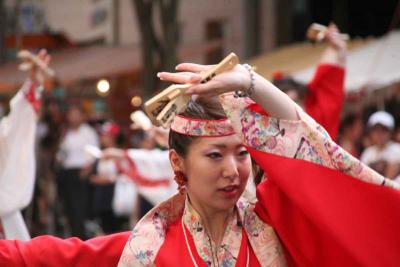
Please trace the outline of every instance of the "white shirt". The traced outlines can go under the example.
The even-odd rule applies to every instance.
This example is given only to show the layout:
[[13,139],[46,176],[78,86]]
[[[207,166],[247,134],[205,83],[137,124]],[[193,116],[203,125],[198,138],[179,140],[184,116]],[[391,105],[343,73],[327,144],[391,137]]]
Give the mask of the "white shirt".
[[0,217],[23,208],[29,204],[32,198],[35,174],[35,167],[34,144],[38,117],[34,109],[25,96],[31,89],[32,84],[29,81],[24,83],[23,87],[19,91],[12,99],[10,103],[10,113],[5,117],[0,120]]
[[84,148],[86,145],[90,145],[98,147],[99,145],[98,137],[94,129],[87,124],[83,123],[76,129],[69,129],[64,137],[59,150],[58,154],[58,158],[64,168],[81,168],[90,164],[95,160],[86,152]]
[[384,148],[380,149],[376,146],[372,146],[367,148],[362,154],[360,160],[367,165],[369,165],[378,161],[385,161],[389,163],[400,163],[400,144],[395,142],[388,142]]

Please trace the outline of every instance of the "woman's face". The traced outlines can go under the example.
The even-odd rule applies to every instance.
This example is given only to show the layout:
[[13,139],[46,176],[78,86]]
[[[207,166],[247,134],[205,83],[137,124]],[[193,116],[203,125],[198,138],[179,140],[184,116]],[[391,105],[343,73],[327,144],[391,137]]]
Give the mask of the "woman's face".
[[373,145],[377,145],[380,146],[386,144],[389,140],[390,142],[391,132],[388,128],[387,128],[379,124],[373,126],[370,130],[369,136]]
[[75,127],[79,127],[84,121],[84,115],[82,111],[79,108],[75,107],[71,107],[68,111],[67,116],[67,120],[70,126],[74,128]]
[[107,148],[116,147],[115,137],[114,136],[110,134],[105,134],[105,133],[100,136],[100,139],[102,147]]
[[209,210],[220,211],[228,210],[234,206],[243,192],[245,188],[250,171],[250,158],[241,141],[237,134],[232,136],[220,137],[199,138],[195,139],[188,149],[187,155],[184,159],[180,157],[182,171],[188,179],[187,188],[191,202]]

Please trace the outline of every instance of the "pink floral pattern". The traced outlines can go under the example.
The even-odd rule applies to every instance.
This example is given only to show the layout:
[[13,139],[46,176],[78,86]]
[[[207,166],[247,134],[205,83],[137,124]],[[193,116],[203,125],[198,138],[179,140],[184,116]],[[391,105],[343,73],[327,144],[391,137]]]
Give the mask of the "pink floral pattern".
[[206,136],[211,137],[224,136],[231,135],[235,133],[232,127],[230,122],[226,119],[216,120],[206,120],[187,118],[178,114],[174,119],[170,129],[178,133],[190,136]]

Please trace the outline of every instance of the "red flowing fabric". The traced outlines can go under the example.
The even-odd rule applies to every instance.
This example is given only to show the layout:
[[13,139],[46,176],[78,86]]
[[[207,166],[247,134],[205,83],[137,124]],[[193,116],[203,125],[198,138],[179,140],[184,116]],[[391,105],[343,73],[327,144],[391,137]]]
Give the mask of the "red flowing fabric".
[[306,96],[304,102],[304,107],[305,111],[321,125],[325,128],[333,140],[336,140],[338,133],[342,108],[345,96],[344,91],[344,85],[345,71],[343,67],[330,64],[319,64],[312,80],[308,85],[309,91]]
[[[186,243],[182,226],[181,219],[178,219],[168,227],[166,238],[157,255],[155,261],[155,265],[158,267],[167,267],[194,266],[193,262],[189,253]],[[245,267],[247,263],[247,250],[249,247],[249,267],[261,267],[248,241],[245,231],[243,229],[242,234],[242,240],[237,260],[235,266],[240,267]],[[202,259],[197,252],[194,241],[188,229],[185,226],[185,230],[191,252],[196,263],[200,267],[207,267],[207,264]]]
[[121,232],[123,233],[114,234],[95,238],[84,241],[77,238],[62,239],[47,235],[34,238],[29,241],[7,240],[0,240],[0,267],[31,267],[42,266],[40,267],[51,266],[94,266],[98,267],[107,266],[117,266],[124,247],[131,233],[129,232]]
[[280,239],[285,250],[289,266],[386,266],[400,266],[400,235],[398,231],[400,223],[400,191],[390,188],[366,183],[334,170],[302,160],[282,157],[247,148],[251,155],[265,172],[268,178],[257,187],[257,194],[258,202],[255,209],[260,218],[274,227]]

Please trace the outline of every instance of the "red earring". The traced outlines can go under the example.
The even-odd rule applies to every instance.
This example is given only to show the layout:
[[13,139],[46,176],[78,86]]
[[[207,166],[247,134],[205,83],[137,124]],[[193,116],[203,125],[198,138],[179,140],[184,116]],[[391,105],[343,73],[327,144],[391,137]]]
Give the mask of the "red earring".
[[187,178],[184,174],[184,173],[180,171],[177,171],[176,170],[174,179],[178,185],[178,192],[179,190],[180,194],[184,194],[186,187],[187,182]]

